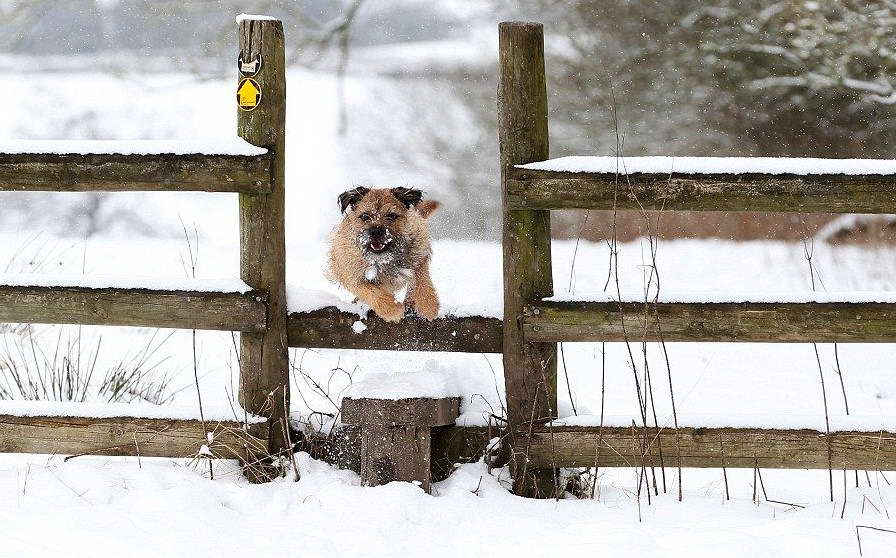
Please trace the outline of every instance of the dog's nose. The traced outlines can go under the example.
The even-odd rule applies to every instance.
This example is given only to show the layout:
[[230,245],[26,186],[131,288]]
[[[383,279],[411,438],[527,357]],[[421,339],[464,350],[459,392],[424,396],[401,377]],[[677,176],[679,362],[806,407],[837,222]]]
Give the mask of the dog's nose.
[[373,238],[377,238],[384,237],[387,231],[385,227],[381,226],[374,226],[369,229],[369,235]]

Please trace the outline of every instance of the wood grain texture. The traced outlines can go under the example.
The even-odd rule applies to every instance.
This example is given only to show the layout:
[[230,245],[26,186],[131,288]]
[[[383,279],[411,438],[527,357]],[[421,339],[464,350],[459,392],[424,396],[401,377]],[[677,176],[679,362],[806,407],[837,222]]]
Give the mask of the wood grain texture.
[[762,468],[828,469],[828,442],[831,447],[833,469],[896,470],[896,434],[885,432],[834,432],[828,437],[822,432],[811,430],[716,428],[679,428],[677,435],[674,429],[598,427],[536,428],[531,441],[529,457],[533,466],[594,467],[596,454],[598,466],[616,467],[631,466],[660,466],[658,447],[662,447],[666,466],[677,463],[677,443],[681,448],[682,467],[718,467],[751,468],[757,465]]
[[[461,427],[452,425],[431,428],[431,460],[433,480],[443,480],[455,469],[455,463],[473,463],[481,458],[490,440],[501,435],[501,431],[497,428],[479,427]],[[342,424],[328,437],[312,438],[307,440],[309,451],[313,456],[341,468],[349,469],[359,473],[361,469],[361,426]]]
[[[550,215],[549,211],[513,210],[509,204],[510,188],[509,181],[513,166],[547,159],[549,155],[547,98],[544,61],[543,26],[536,23],[504,22],[499,25],[499,58],[498,119],[503,212],[503,282],[504,304],[503,355],[508,419],[514,431],[533,421],[542,423],[556,416],[556,344],[527,342],[521,329],[523,307],[526,301],[549,296],[553,293],[551,262]],[[539,472],[524,466],[517,468],[522,461],[521,446],[511,439],[512,454],[518,458],[511,461],[515,483],[514,492],[521,495],[548,495],[554,472]]]
[[431,437],[430,428],[405,425],[391,426],[363,426],[361,434],[361,452],[360,477],[362,486],[380,486],[394,481],[417,482],[424,491],[429,493],[431,488]]
[[385,321],[371,313],[363,320],[368,329],[356,334],[352,329],[352,325],[361,318],[355,313],[343,312],[333,306],[310,312],[295,313],[289,314],[288,329],[289,346],[310,348],[456,352],[481,353],[502,353],[502,321],[496,318],[474,317],[453,317],[439,318],[430,322],[417,319],[407,318],[397,323]]
[[[264,424],[251,425],[247,430],[238,422],[207,422],[205,426],[197,420],[146,419],[125,417],[115,418],[61,417],[24,417],[0,415],[0,452],[72,455],[88,454],[95,455],[186,458],[195,456],[203,445],[207,444],[215,457],[238,459],[248,461],[266,449],[266,428]],[[214,441],[208,445],[207,431],[214,433]]]
[[892,213],[896,207],[896,176],[727,174],[631,174],[628,178],[608,173],[571,173],[511,168],[506,183],[506,204],[513,209],[593,209],[612,210],[614,205],[621,210],[649,209],[654,210],[788,212],[813,213]]
[[460,398],[414,398],[392,399],[358,398],[344,397],[341,406],[341,421],[345,424],[366,426],[371,425],[380,426],[384,425],[441,426],[453,424],[459,415],[460,403]]
[[0,322],[129,326],[259,332],[266,329],[266,294],[252,290],[247,294],[136,289],[57,287],[36,287],[0,286]]
[[253,145],[267,148],[271,157],[270,194],[240,194],[239,203],[241,277],[250,287],[268,292],[267,330],[263,333],[248,333],[240,336],[240,378],[239,401],[248,412],[271,419],[270,451],[274,454],[288,447],[286,419],[289,407],[289,372],[285,283],[285,126],[286,94],[284,36],[282,23],[278,20],[245,19],[239,25],[239,48],[245,60],[253,59],[260,54],[263,62],[259,72],[252,78],[263,88],[259,106],[250,112],[238,110],[238,135]]
[[643,303],[587,302],[539,302],[527,306],[523,326],[526,338],[535,341],[575,342],[580,341],[624,341],[623,320],[630,341],[660,341],[660,326],[664,341],[737,342],[896,342],[896,304],[884,303],[670,303],[648,304],[645,323],[645,307]]
[[271,159],[268,155],[252,156],[217,155],[131,155],[109,154],[82,155],[32,154],[0,154],[0,191],[116,192],[151,191],[188,191],[262,193],[270,191],[270,171]]

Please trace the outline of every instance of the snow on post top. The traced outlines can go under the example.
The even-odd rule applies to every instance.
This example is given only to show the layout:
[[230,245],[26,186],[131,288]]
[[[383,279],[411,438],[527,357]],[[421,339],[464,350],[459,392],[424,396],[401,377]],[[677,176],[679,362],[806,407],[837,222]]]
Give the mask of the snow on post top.
[[241,13],[236,18],[236,22],[238,25],[245,21],[249,20],[268,21],[278,21],[278,18],[273,17],[265,15],[257,15]]
[[360,381],[356,381],[345,391],[344,396],[354,399],[367,398],[393,400],[412,398],[431,398],[464,397],[463,380],[457,370],[443,366],[434,360],[428,360],[422,368],[412,371],[397,369],[393,372],[378,372],[370,373]]
[[69,155],[104,155],[108,154],[125,155],[208,155],[255,156],[267,153],[265,148],[255,146],[236,136],[228,138],[170,140],[0,140],[0,154],[46,154]]
[[597,156],[570,156],[516,166],[521,169],[562,172],[577,172],[619,174],[735,174],[852,175],[896,175],[896,160],[860,159],[783,158],[763,157],[680,157],[658,156],[633,157]]

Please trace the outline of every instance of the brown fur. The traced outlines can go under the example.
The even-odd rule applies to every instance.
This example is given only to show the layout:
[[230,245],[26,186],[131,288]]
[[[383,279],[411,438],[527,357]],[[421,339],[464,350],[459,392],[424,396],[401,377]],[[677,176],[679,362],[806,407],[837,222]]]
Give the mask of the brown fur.
[[[359,188],[342,194],[338,200],[343,210],[350,209],[332,234],[329,256],[330,277],[341,284],[385,320],[396,322],[403,318],[407,307],[413,307],[418,315],[430,320],[437,316],[439,307],[438,297],[431,279],[429,269],[431,246],[426,220],[438,206],[438,202],[430,200],[422,201],[420,191],[401,188],[391,189],[371,189]],[[371,230],[383,240],[385,248],[380,252],[374,251],[381,243],[371,239]],[[407,295],[401,300],[402,292]]]

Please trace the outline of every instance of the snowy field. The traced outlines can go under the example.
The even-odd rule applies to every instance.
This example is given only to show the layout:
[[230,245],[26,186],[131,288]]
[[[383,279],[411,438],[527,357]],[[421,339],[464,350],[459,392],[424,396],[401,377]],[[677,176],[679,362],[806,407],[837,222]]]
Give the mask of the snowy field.
[[[435,484],[433,497],[406,482],[371,488],[359,488],[357,475],[299,456],[303,479],[297,483],[285,480],[265,485],[247,485],[230,462],[218,462],[215,482],[191,468],[168,460],[144,459],[141,467],[133,460],[82,457],[63,464],[59,457],[7,455],[0,460],[0,518],[3,524],[1,555],[10,557],[63,555],[81,558],[101,556],[176,557],[300,556],[306,558],[427,556],[435,558],[486,554],[497,557],[550,557],[576,555],[719,557],[791,556],[821,558],[858,556],[855,525],[892,526],[879,502],[896,497],[896,492],[878,475],[871,477],[872,487],[849,488],[844,519],[840,520],[841,504],[826,502],[827,472],[763,471],[768,498],[802,506],[752,502],[751,471],[728,470],[731,500],[725,501],[721,472],[686,470],[684,500],[680,504],[672,493],[655,498],[651,507],[642,502],[640,523],[629,470],[608,471],[602,478],[600,500],[528,500],[513,496],[480,464],[462,465],[448,480]],[[860,528],[864,557],[892,557],[893,535]]]
[[[0,556],[115,556],[236,556],[287,553],[305,557],[487,554],[501,556],[560,556],[570,553],[613,553],[622,556],[857,556],[856,524],[896,529],[886,510],[896,500],[895,475],[848,479],[844,517],[842,477],[835,472],[835,504],[828,501],[827,472],[764,471],[768,499],[804,506],[752,502],[752,471],[728,471],[731,500],[725,502],[721,471],[684,471],[684,503],[676,502],[672,471],[667,471],[670,493],[639,505],[631,470],[601,471],[599,501],[529,501],[511,496],[502,485],[507,475],[488,476],[482,464],[465,464],[429,496],[409,484],[360,489],[356,475],[302,457],[302,481],[250,486],[224,461],[214,482],[184,462],[83,457],[64,463],[58,457],[0,455]],[[236,195],[199,194],[113,194],[99,213],[105,229],[89,238],[69,236],[58,211],[28,212],[7,193],[1,198],[10,210],[0,223],[0,261],[6,272],[181,280],[189,274],[189,247],[181,229],[185,223],[197,259],[197,278],[231,282],[238,274]],[[437,168],[429,174],[407,164],[415,155],[386,160],[337,135],[336,83],[328,74],[296,70],[289,73],[287,233],[290,307],[303,308],[346,296],[323,278],[325,236],[338,220],[335,195],[354,184],[422,185],[434,199],[450,194],[440,190]],[[231,82],[198,82],[178,74],[120,79],[94,74],[29,75],[30,94],[21,111],[0,111],[2,138],[143,138],[230,137],[236,127]],[[683,424],[820,427],[825,417],[812,345],[686,343],[668,345],[677,408]],[[492,355],[291,350],[294,419],[334,412],[333,403],[354,384],[421,369],[437,369],[463,396],[463,422],[482,425],[488,411],[500,413],[503,385],[500,357]],[[204,404],[217,414],[230,412],[237,374],[231,334],[200,331],[194,354],[191,332],[115,328],[34,326],[33,337],[49,352],[61,340],[79,339],[85,353],[97,352],[97,373],[152,350],[147,366],[156,378],[169,377],[170,404],[195,408],[194,355]],[[811,282],[802,244],[679,240],[660,243],[657,259],[664,293],[747,291],[805,296]],[[833,425],[896,429],[896,348],[889,345],[843,344],[838,351],[851,415],[846,417],[831,345],[819,345]],[[445,313],[500,315],[500,246],[483,241],[436,239],[433,272]],[[814,264],[825,291],[896,290],[896,249],[833,247],[819,241],[814,248]],[[565,344],[559,384],[561,418],[586,422],[600,411],[601,345]],[[604,244],[555,242],[555,283],[558,296],[602,290],[608,274],[609,251]],[[627,354],[621,344],[606,345],[606,414],[624,425],[639,415]],[[397,130],[411,129],[414,121],[386,79],[356,75],[348,84],[354,115],[370,112],[360,99],[378,98]],[[642,290],[649,251],[645,242],[620,245],[620,277],[626,290]],[[659,423],[669,424],[671,413],[661,349],[652,344],[645,347],[652,370],[662,371],[655,396]],[[864,556],[891,556],[896,534],[862,530]],[[81,203],[76,194],[27,194],[30,203],[68,209]],[[14,360],[16,343],[29,337],[20,329],[6,328],[0,342]],[[383,124],[358,118],[361,137]],[[179,103],[170,104],[167,84],[179,84]],[[84,87],[99,93],[101,104],[76,93]],[[141,234],[133,219],[151,223],[151,233]],[[316,392],[308,377],[327,387],[327,394]],[[0,86],[15,76],[0,74]]]

